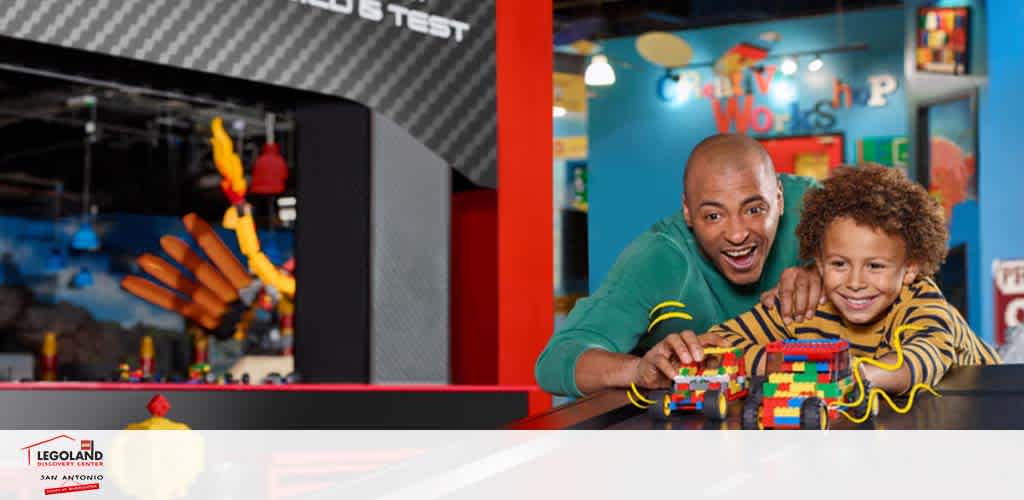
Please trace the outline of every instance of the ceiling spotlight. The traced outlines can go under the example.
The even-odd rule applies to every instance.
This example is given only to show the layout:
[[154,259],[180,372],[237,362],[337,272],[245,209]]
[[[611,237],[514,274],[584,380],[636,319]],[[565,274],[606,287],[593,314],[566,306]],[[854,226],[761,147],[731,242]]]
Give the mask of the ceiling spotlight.
[[567,112],[567,111],[564,107],[558,106],[553,106],[553,117],[556,118],[562,117],[566,116]]
[[781,63],[780,70],[785,75],[792,75],[797,71],[798,67],[797,63],[795,59],[790,57],[786,57]]
[[816,55],[814,59],[808,64],[808,70],[812,72],[819,71],[823,66],[823,62],[820,57],[821,56]]
[[608,86],[615,83],[616,77],[613,69],[609,63],[607,57],[599,54],[593,57],[585,72],[585,84],[592,86]]

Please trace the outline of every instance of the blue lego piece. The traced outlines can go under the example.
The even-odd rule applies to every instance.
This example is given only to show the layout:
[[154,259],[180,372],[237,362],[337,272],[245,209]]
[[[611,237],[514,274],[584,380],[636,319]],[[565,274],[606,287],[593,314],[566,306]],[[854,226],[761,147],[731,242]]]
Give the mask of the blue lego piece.
[[787,402],[787,406],[792,407],[800,407],[803,402],[806,398],[802,397],[792,397],[794,398],[790,398]]
[[789,362],[804,361],[808,359],[806,355],[800,354],[802,355],[790,355],[786,354],[788,355],[784,355],[784,360],[785,362]]
[[776,416],[775,421],[776,425],[800,425],[799,417],[780,417]]

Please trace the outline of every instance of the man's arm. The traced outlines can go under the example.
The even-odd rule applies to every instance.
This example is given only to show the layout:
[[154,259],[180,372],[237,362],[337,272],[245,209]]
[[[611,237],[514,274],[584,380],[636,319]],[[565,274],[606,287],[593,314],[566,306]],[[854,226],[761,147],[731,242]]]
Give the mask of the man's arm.
[[650,308],[662,300],[677,298],[681,290],[686,290],[687,264],[677,248],[656,237],[642,236],[622,253],[600,287],[592,296],[579,300],[561,327],[552,337],[538,359],[535,369],[538,384],[547,392],[577,396],[608,387],[628,387],[640,366],[639,358],[625,354],[634,350],[647,331]]

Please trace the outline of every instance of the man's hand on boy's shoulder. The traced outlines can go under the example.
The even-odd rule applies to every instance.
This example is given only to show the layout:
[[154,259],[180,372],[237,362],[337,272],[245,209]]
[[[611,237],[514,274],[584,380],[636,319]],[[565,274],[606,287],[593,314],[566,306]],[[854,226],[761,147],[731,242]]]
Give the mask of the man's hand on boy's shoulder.
[[665,388],[670,386],[675,375],[681,365],[704,360],[703,348],[710,346],[726,347],[727,343],[723,338],[714,333],[706,333],[699,336],[692,331],[687,330],[682,332],[669,334],[657,344],[650,349],[643,357],[637,359],[636,366],[634,370],[633,382],[639,387],[647,389]]
[[786,324],[813,319],[817,306],[825,302],[826,298],[823,292],[822,280],[814,265],[802,267],[791,267],[784,270],[780,277],[779,282],[774,288],[762,294],[760,303],[767,308],[773,307],[777,298],[780,304],[780,314]]

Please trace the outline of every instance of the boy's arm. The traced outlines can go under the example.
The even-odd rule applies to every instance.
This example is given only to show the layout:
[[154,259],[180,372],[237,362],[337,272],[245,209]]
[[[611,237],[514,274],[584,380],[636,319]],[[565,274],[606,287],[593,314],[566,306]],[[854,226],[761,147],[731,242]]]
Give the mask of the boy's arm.
[[721,324],[711,328],[708,333],[715,333],[723,337],[726,344],[732,347],[740,347],[744,349],[744,360],[746,364],[747,373],[751,375],[762,375],[764,371],[764,350],[766,345],[774,341],[792,338],[784,324],[779,311],[779,302],[776,298],[774,307],[765,307],[759,303],[751,310]]
[[[899,334],[903,352],[904,363],[898,371],[888,372],[876,367],[864,366],[864,374],[872,384],[889,392],[900,393],[906,392],[919,382],[933,386],[939,383],[954,360],[953,337],[954,319],[940,306],[927,305],[918,308],[905,319]],[[878,361],[894,363],[898,355],[894,352],[885,355]],[[895,339],[889,338],[890,345],[894,345]],[[896,335],[895,331],[901,328],[897,326],[892,335]]]

